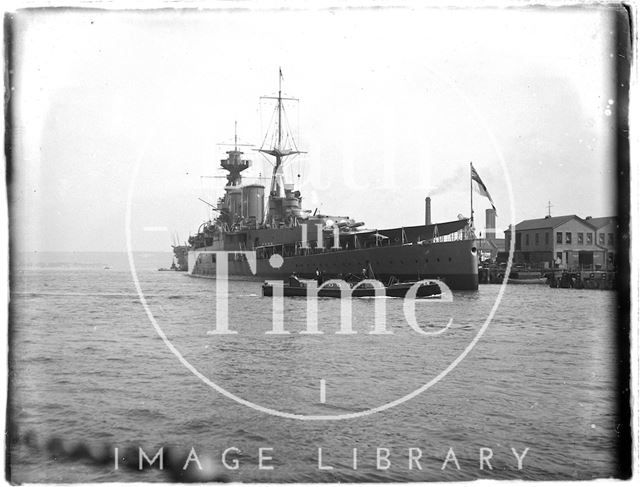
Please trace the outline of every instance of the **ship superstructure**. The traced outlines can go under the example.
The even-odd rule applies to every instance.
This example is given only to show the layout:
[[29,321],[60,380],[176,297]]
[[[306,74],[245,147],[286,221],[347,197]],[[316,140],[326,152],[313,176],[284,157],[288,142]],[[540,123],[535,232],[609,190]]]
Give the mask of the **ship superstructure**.
[[[242,173],[253,164],[238,148],[236,131],[235,146],[219,164],[228,172],[224,195],[213,206],[217,217],[202,224],[195,235],[191,236],[188,267],[191,276],[212,277],[216,276],[216,256],[211,252],[223,250],[237,253],[229,255],[228,270],[230,276],[284,278],[295,272],[300,277],[313,278],[317,272],[322,272],[326,278],[335,278],[364,272],[384,282],[392,278],[403,280],[412,279],[439,278],[453,289],[477,289],[478,281],[475,239],[469,220],[464,218],[437,224],[431,224],[429,200],[424,225],[383,229],[366,229],[363,223],[347,216],[325,215],[303,209],[301,192],[285,180],[283,168],[288,158],[303,153],[298,148],[288,125],[283,101],[296,99],[282,96],[282,75],[280,71],[277,96],[263,98],[275,101],[273,123],[258,151],[270,158],[273,168],[265,203],[265,186],[258,184],[242,185]],[[245,251],[256,251],[256,267],[252,273]],[[275,253],[283,259],[271,259]]]

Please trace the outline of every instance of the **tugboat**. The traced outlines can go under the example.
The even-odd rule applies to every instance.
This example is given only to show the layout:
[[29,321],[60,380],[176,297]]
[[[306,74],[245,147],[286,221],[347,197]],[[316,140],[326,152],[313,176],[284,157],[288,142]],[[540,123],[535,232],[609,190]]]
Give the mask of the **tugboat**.
[[426,200],[425,225],[384,229],[367,229],[362,222],[347,216],[327,215],[303,209],[301,192],[285,181],[283,168],[289,158],[302,153],[297,146],[288,124],[284,101],[298,99],[282,96],[282,74],[280,70],[277,96],[262,97],[274,102],[274,125],[268,129],[262,146],[257,150],[271,158],[273,169],[265,203],[265,186],[258,184],[243,185],[241,173],[253,164],[238,148],[237,142],[219,165],[228,172],[224,196],[213,207],[217,216],[201,224],[196,234],[189,237],[188,270],[191,277],[216,277],[216,252],[227,251],[226,275],[260,279],[269,278],[285,279],[294,273],[302,278],[312,278],[320,271],[329,279],[342,275],[357,274],[364,268],[372,268],[383,283],[394,276],[401,281],[414,281],[424,279],[438,279],[454,290],[476,290],[478,286],[478,260],[472,221],[462,216],[456,220],[433,224],[430,215],[430,198]]
[[158,271],[179,271],[179,269],[174,260],[170,268],[165,268],[163,267],[158,269]]

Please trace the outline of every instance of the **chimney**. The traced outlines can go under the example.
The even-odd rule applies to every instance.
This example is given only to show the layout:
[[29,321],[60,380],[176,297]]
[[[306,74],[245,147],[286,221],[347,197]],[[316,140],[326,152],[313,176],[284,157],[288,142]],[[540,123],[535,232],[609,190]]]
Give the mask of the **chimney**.
[[495,240],[496,232],[496,213],[494,209],[487,209],[485,212],[485,238],[488,239]]
[[425,225],[431,225],[431,198],[426,196],[425,201]]

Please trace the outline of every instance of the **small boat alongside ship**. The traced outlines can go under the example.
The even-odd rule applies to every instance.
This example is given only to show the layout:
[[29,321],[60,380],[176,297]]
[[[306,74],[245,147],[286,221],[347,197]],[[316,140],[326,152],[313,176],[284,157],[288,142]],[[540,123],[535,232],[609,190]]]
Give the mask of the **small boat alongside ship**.
[[[404,298],[414,286],[415,288],[415,297],[420,298],[441,296],[442,291],[437,282],[429,280],[401,282],[393,282],[383,285],[377,281],[379,288],[366,280],[360,281],[330,280],[321,284],[311,280],[306,282],[290,275],[289,281],[282,285],[282,295],[286,297],[307,297],[312,296],[332,298],[340,298],[347,296],[354,298],[373,297],[382,296]],[[274,297],[274,287],[273,283],[265,282],[262,287],[262,296],[267,297]],[[311,287],[308,283],[317,284]]]

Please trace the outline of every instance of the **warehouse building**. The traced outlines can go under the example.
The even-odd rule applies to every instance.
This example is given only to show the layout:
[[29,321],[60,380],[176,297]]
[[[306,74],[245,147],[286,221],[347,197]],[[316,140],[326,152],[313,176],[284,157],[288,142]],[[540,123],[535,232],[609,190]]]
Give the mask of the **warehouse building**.
[[505,231],[505,251],[509,249],[511,238],[515,238],[514,264],[527,264],[533,267],[577,269],[607,269],[615,266],[617,221],[616,217],[591,218],[582,219],[576,215],[566,215],[554,217],[549,216],[539,219],[525,220],[517,224],[514,233],[511,227]]

